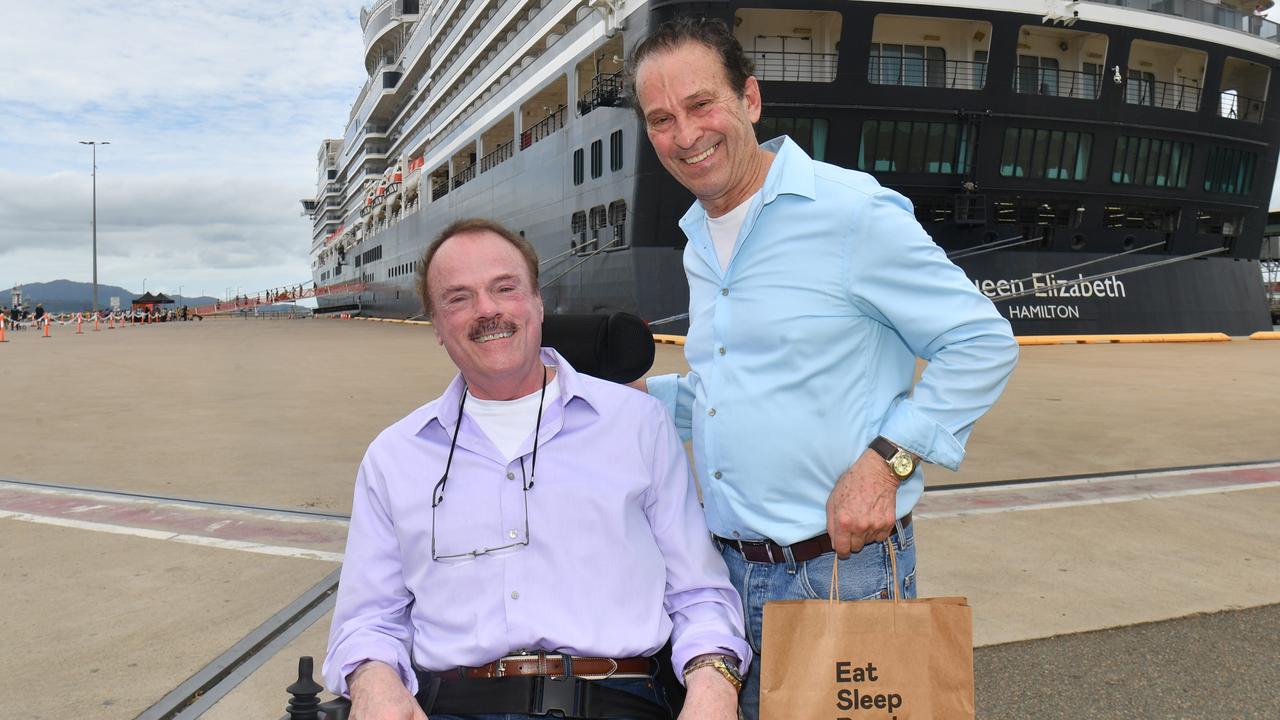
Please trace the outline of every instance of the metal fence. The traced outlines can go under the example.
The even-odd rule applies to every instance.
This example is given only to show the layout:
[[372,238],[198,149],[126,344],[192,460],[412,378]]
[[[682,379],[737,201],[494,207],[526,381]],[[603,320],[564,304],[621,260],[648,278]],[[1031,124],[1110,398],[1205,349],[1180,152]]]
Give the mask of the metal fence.
[[1013,81],[1014,93],[1093,100],[1100,96],[1102,81],[1101,73],[1075,71],[1025,66],[1019,66],[1014,74]]
[[1219,115],[1222,117],[1256,123],[1261,123],[1265,110],[1266,100],[1240,95],[1232,91],[1225,91],[1220,94],[1219,107]]
[[872,84],[925,87],[967,90],[982,90],[986,85],[988,62],[978,62],[884,56],[872,52],[869,61],[868,79]]
[[745,54],[755,63],[755,75],[759,80],[778,81],[829,82],[835,81],[838,55],[834,53],[821,53],[750,51]]
[[510,140],[496,147],[493,151],[485,155],[480,162],[480,172],[486,172],[501,163],[509,159],[513,156],[514,148],[514,143]]
[[535,143],[547,137],[564,127],[566,106],[562,105],[555,110],[549,113],[545,118],[535,125],[521,133],[520,150],[526,149]]
[[1126,103],[1193,112],[1197,110],[1200,102],[1201,87],[1131,76],[1126,79]]

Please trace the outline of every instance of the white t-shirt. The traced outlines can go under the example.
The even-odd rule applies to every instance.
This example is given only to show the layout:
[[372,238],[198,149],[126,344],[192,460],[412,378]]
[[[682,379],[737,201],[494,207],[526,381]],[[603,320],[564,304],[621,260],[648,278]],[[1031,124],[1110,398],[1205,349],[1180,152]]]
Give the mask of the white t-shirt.
[[[468,391],[464,407],[465,414],[478,424],[482,430],[509,462],[517,457],[520,447],[533,433],[538,417],[539,397],[543,394],[540,388],[529,395],[512,400],[485,400],[477,398]],[[543,409],[559,397],[558,375],[547,383]]]
[[759,191],[751,196],[727,213],[717,218],[707,217],[708,230],[712,240],[722,271],[727,269],[738,234],[751,206]]

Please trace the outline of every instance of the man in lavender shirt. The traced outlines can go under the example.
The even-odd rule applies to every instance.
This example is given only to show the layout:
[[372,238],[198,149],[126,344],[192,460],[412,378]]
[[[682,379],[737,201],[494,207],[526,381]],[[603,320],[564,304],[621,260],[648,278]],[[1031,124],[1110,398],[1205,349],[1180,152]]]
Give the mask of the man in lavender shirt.
[[438,339],[461,372],[442,395],[386,429],[372,442],[358,471],[346,553],[324,670],[329,689],[353,699],[352,720],[404,720],[538,716],[552,709],[568,717],[657,719],[670,717],[650,656],[672,641],[672,667],[682,670],[688,693],[680,720],[731,720],[737,717],[737,691],[752,654],[744,639],[741,601],[711,540],[692,485],[683,445],[660,402],[641,392],[576,373],[554,350],[540,347],[543,315],[536,254],[526,240],[491,222],[472,220],[454,223],[432,242],[421,265],[420,294]]

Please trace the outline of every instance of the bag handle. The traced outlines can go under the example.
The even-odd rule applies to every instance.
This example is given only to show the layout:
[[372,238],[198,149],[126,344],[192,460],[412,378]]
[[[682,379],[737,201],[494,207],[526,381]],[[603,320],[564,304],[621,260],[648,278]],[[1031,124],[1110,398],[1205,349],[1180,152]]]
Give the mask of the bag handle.
[[[896,551],[891,536],[884,541],[887,548],[890,560],[891,574],[889,589],[890,599],[897,603],[901,598],[902,591],[899,585],[896,560]],[[833,561],[831,581],[829,595],[829,604],[834,604],[839,599],[838,573],[839,559],[837,556]],[[901,539],[903,530],[899,520],[895,520],[895,530]]]

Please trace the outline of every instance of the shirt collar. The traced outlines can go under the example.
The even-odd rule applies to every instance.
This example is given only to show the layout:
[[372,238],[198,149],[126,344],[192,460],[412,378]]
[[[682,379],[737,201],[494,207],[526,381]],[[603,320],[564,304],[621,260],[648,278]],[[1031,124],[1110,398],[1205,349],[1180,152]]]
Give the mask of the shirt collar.
[[[579,373],[554,349],[547,347],[542,347],[540,357],[544,365],[555,367],[560,387],[559,402],[562,408],[568,408],[570,401],[576,398],[580,398],[584,407],[594,414],[598,415],[597,399],[596,394],[582,379]],[[459,405],[464,386],[462,374],[457,373],[444,392],[430,408],[419,427],[418,432],[425,430],[433,421],[439,422],[443,428],[450,430],[457,426]]]
[[[776,154],[760,191],[763,206],[769,204],[781,194],[792,194],[816,200],[814,162],[789,136],[783,135],[761,144],[760,148]],[[680,221],[680,226],[688,232],[690,228],[705,224],[706,213],[700,201],[695,201]]]

